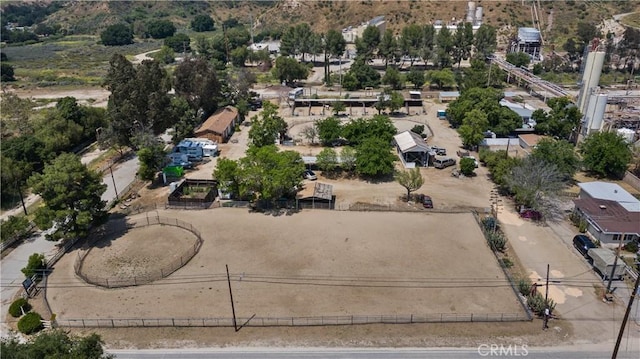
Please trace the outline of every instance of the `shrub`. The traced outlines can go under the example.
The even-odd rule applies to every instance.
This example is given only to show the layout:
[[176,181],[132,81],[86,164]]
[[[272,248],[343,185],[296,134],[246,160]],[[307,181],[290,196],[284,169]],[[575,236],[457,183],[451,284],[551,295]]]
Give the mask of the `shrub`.
[[28,278],[32,277],[35,273],[41,274],[41,270],[46,268],[44,254],[33,253],[28,260],[27,266],[21,269],[24,275]]
[[470,176],[474,174],[475,168],[475,160],[471,158],[462,158],[460,162],[460,170],[464,176]]
[[637,253],[639,248],[638,243],[636,240],[634,240],[624,245],[624,249],[627,251],[634,253]]
[[20,299],[15,300],[10,306],[8,311],[11,316],[15,318],[22,316],[22,309],[26,313],[30,311],[31,310],[31,306],[26,299],[22,298],[18,298]]
[[24,334],[31,334],[37,332],[42,329],[43,329],[43,325],[41,321],[42,319],[39,313],[34,312],[30,312],[25,315],[19,320],[17,325],[20,332]]
[[544,296],[540,293],[536,293],[533,295],[528,295],[527,300],[527,304],[536,315],[540,316],[544,315],[545,308],[549,308],[551,314],[555,308],[555,303],[552,299],[548,298],[545,304]]
[[418,134],[423,134],[425,125],[414,125],[414,126],[411,130],[411,132]]
[[483,226],[486,231],[492,231],[495,229],[497,229],[497,222],[495,218],[493,217],[486,217],[481,220]]
[[531,293],[532,283],[530,279],[528,278],[522,278],[518,280],[517,285],[519,291],[523,296],[527,296],[528,297]]
[[487,232],[487,239],[488,243],[492,250],[497,251],[503,252],[506,248],[507,238],[502,235],[501,233],[497,232]]

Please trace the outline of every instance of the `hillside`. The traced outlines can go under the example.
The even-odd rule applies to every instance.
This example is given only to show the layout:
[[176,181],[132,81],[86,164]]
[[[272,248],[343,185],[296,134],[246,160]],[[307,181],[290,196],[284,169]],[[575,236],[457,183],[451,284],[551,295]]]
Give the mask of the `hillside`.
[[[225,1],[74,1],[60,2],[64,5],[44,19],[45,23],[59,23],[75,34],[97,34],[108,25],[119,22],[140,23],[151,19],[164,18],[171,19],[180,29],[187,29],[190,21],[197,14],[210,14],[218,24],[232,16],[248,26],[253,19],[255,31],[281,29],[298,22],[307,22],[318,32],[323,32],[330,28],[342,28],[358,24],[383,14],[389,28],[397,32],[408,23],[428,23],[437,20],[447,21],[465,18],[467,1],[372,0],[356,1],[321,1],[299,0],[259,1]],[[547,43],[562,44],[581,21],[597,24],[615,14],[640,11],[640,2],[630,1],[541,1],[540,20]],[[518,26],[533,26],[533,17],[529,1],[481,1],[475,1],[477,6],[483,6],[484,22],[500,28],[503,35],[510,36]],[[34,3],[41,4],[52,4],[50,0]],[[3,8],[12,2],[3,2]]]

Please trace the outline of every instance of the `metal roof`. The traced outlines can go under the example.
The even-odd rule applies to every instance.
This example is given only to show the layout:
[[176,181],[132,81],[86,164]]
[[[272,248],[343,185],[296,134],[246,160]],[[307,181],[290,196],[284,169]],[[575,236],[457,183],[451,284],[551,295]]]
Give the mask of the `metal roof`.
[[445,97],[458,97],[460,96],[460,92],[458,91],[442,91],[444,92],[440,92],[439,95],[440,98]]
[[400,151],[404,153],[409,152],[429,152],[431,149],[420,135],[410,131],[405,131],[401,133],[394,136],[394,139]]
[[384,16],[378,16],[372,19],[368,22],[368,25],[374,26],[383,21],[384,21]]
[[628,211],[631,212],[640,212],[640,201],[617,184],[613,183],[597,181],[581,183],[577,185],[592,198],[614,201],[618,203]]
[[518,40],[526,42],[540,42],[541,38],[540,31],[534,28],[523,27],[518,29]]

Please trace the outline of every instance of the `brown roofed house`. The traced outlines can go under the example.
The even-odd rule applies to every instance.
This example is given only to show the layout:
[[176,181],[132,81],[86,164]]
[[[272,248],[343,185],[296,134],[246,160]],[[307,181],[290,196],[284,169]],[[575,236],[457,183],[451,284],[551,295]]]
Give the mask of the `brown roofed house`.
[[209,117],[194,133],[196,137],[205,138],[221,143],[226,142],[233,133],[235,127],[239,121],[239,117],[238,110],[232,106],[226,106]]

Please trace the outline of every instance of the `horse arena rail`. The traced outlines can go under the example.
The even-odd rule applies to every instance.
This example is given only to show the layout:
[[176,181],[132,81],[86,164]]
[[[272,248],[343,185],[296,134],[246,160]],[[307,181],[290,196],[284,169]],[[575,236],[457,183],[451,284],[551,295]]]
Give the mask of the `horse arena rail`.
[[[408,324],[431,323],[480,322],[522,322],[532,320],[524,313],[485,313],[479,314],[467,313],[435,313],[437,314],[414,315],[368,315],[297,317],[266,317],[236,318],[236,322],[243,327],[285,327],[308,326],[331,326],[377,324]],[[233,318],[104,318],[100,319],[56,319],[56,327],[79,328],[118,328],[141,327],[234,327]]]
[[[203,240],[199,231],[190,224],[174,218],[161,217],[157,215],[139,218],[132,224],[127,224],[114,230],[104,231],[90,240],[88,240],[79,252],[74,265],[74,270],[76,274],[88,283],[107,288],[113,288],[135,286],[149,283],[166,277],[185,265],[192,259],[202,246]],[[94,243],[108,236],[122,234],[131,229],[146,227],[153,225],[166,225],[175,226],[187,230],[196,236],[196,243],[178,258],[172,261],[152,274],[143,276],[135,276],[128,278],[102,277],[89,276],[81,272],[84,260],[91,250]]]

